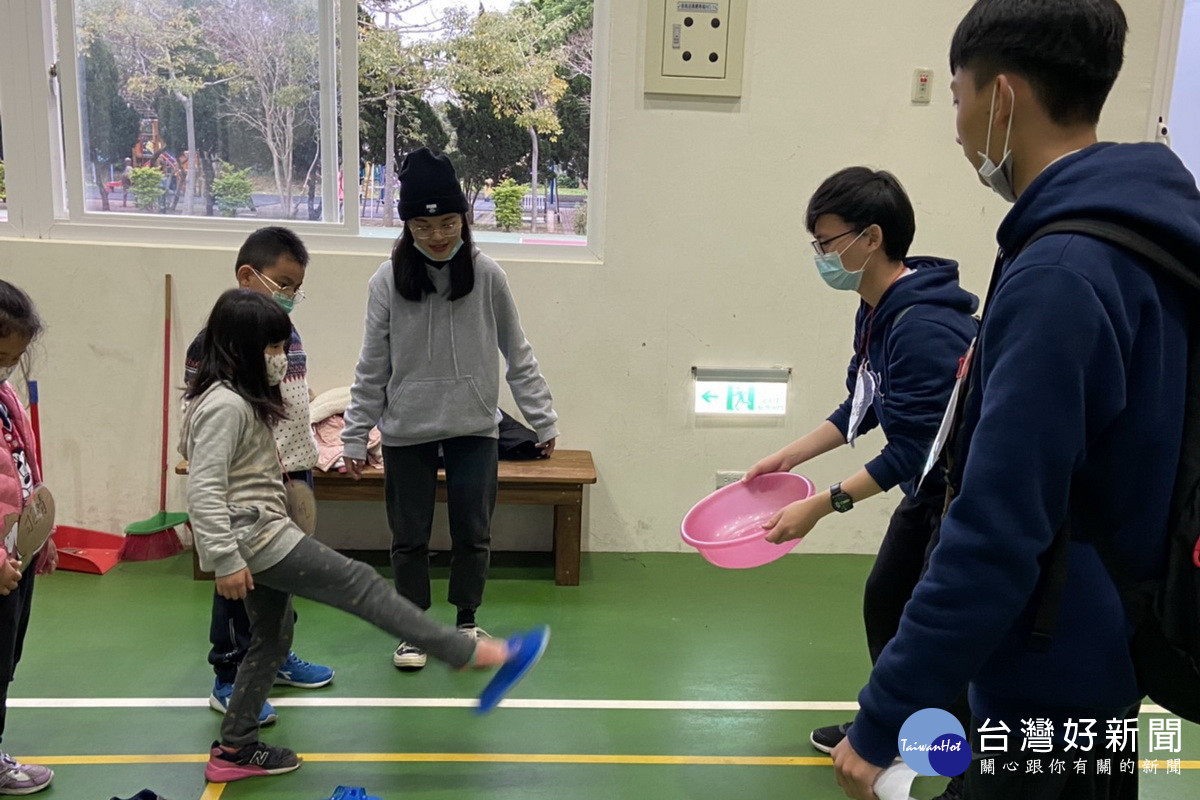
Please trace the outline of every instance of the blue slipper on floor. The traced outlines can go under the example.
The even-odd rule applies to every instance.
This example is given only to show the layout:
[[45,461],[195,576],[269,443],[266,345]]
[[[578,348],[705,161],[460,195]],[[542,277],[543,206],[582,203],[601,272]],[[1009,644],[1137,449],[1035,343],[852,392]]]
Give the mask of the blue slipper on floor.
[[478,707],[476,713],[482,715],[494,710],[507,694],[539,660],[546,649],[550,636],[549,626],[542,626],[531,631],[514,635],[507,642],[510,654],[509,658],[499,669],[480,694]]
[[361,787],[356,787],[338,786],[328,800],[381,800],[381,798],[367,794],[365,788]]

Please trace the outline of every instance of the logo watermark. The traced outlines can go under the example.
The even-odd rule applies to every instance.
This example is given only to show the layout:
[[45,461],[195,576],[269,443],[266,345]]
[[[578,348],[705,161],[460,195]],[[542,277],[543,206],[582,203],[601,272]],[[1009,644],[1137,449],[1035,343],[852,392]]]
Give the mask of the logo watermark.
[[901,728],[898,738],[898,748],[903,761],[919,775],[953,777],[963,774],[970,765],[972,754],[963,726],[953,715],[943,709],[927,708],[916,712],[909,717]]

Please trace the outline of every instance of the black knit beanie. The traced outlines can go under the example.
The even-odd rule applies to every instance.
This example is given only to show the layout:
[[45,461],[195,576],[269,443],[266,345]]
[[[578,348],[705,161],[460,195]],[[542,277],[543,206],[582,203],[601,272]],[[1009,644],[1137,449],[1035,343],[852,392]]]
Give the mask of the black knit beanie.
[[400,186],[398,208],[400,219],[405,220],[422,216],[438,216],[450,213],[466,213],[468,209],[467,201],[458,181],[452,164],[445,154],[435,154],[427,148],[423,147],[408,154],[402,163],[399,173]]

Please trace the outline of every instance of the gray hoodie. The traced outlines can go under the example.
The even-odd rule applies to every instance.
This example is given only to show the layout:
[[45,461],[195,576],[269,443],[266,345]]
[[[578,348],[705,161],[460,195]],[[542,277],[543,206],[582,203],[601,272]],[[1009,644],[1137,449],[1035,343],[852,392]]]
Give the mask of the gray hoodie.
[[449,302],[449,268],[426,267],[436,291],[417,303],[405,299],[396,291],[391,261],[385,261],[369,281],[365,333],[342,435],[346,458],[366,459],[368,431],[378,424],[384,445],[400,447],[460,436],[498,436],[499,351],[508,365],[505,376],[519,408],[542,442],[558,436],[550,392],[522,329],[503,269],[476,249],[474,253],[475,285],[467,296]]
[[270,428],[255,416],[251,405],[224,383],[216,383],[189,404],[182,423],[180,453],[189,460],[188,491],[188,511],[201,567],[222,578],[248,566],[254,574],[275,565],[294,548],[304,534],[289,518],[274,436]]

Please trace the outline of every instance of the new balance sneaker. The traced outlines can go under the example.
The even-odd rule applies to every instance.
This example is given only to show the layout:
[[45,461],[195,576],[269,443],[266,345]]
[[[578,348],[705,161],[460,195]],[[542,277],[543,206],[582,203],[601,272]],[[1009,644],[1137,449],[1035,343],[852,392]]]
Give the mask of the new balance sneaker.
[[427,657],[425,651],[408,642],[401,642],[394,652],[392,660],[394,665],[401,670],[412,671],[421,669],[426,665]]
[[275,685],[285,685],[309,689],[323,687],[331,682],[335,674],[332,668],[311,663],[299,658],[294,652],[289,652],[287,660],[279,669],[275,681]]
[[0,795],[27,795],[42,791],[50,785],[54,775],[53,771],[46,767],[37,765],[19,763],[6,753],[0,753]]
[[210,751],[210,757],[205,770],[206,781],[217,783],[226,783],[247,778],[281,774],[296,770],[301,766],[302,760],[295,752],[287,748],[271,746],[261,742],[249,744],[233,752],[228,752],[222,748],[218,742],[214,742]]
[[813,730],[810,736],[810,742],[814,748],[825,753],[830,753],[845,738],[852,723],[848,722],[840,725],[824,727]]
[[[214,681],[214,687],[209,699],[209,705],[213,710],[223,714],[227,712],[229,702],[233,689],[233,682],[222,682],[219,678]],[[277,721],[277,715],[274,708],[268,701],[264,701],[263,707],[259,716],[259,726],[271,725]]]

